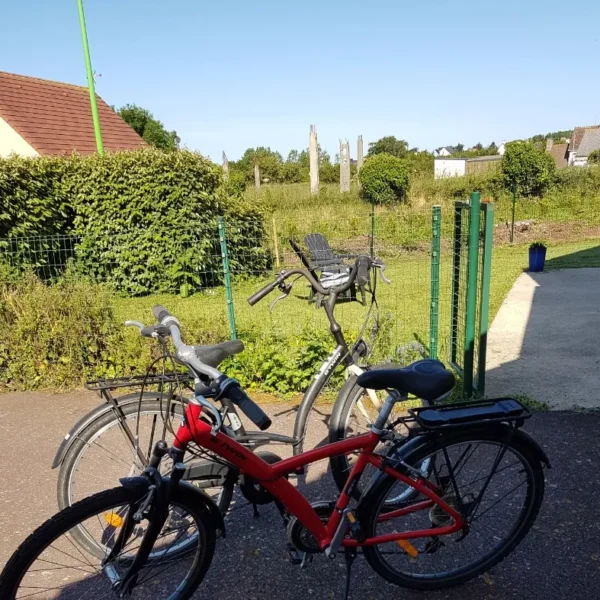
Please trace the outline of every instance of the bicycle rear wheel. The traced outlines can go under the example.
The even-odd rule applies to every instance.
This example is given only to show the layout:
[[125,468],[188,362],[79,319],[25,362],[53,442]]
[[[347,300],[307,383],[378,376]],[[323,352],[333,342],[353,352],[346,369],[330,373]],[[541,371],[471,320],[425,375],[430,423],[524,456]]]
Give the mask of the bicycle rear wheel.
[[[348,437],[368,432],[372,424],[376,419],[387,395],[386,391],[375,392],[377,401],[369,395],[367,391],[356,383],[357,376],[351,375],[339,392],[332,414],[329,427],[329,443],[333,443],[344,439]],[[330,458],[330,464],[332,475],[339,490],[343,489],[355,459],[352,455],[339,455]],[[388,497],[388,504],[399,505],[411,499],[414,495],[414,489],[406,486],[402,490],[398,487],[396,497]],[[367,466],[359,484],[355,487],[354,498],[359,499],[363,490],[370,480],[377,472],[373,467]],[[399,403],[394,406],[389,422],[393,421],[404,413],[407,407],[406,403]],[[387,449],[385,445],[380,445],[376,451],[385,454]],[[426,476],[429,464],[426,460],[421,467]],[[424,400],[413,400],[419,406],[427,404]],[[396,431],[399,440],[402,436],[402,432]],[[409,434],[405,429],[404,433]]]
[[[11,558],[0,576],[0,600],[14,600],[33,597],[37,600],[96,600],[119,597],[112,584],[124,576],[134,557],[147,525],[145,519],[136,525],[123,551],[107,563],[103,564],[112,549],[129,511],[137,511],[144,495],[121,487],[99,493],[69,507],[52,517],[25,540]],[[175,491],[169,507],[171,515],[163,527],[148,561],[143,565],[130,598],[141,600],[155,599],[184,600],[190,597],[201,582],[211,564],[216,538],[215,527],[204,505],[198,502],[195,494],[180,486]],[[98,557],[85,551],[72,539],[70,531],[74,528],[83,529],[95,540],[96,547],[103,547],[103,557]],[[186,547],[185,553],[178,550],[183,543]]]
[[[110,411],[81,431],[65,457],[60,469],[57,487],[58,505],[61,510],[82,499],[118,484],[121,477],[139,475],[147,465],[140,459],[131,443],[122,430],[115,411]],[[223,514],[227,512],[232,499],[235,481],[227,477],[228,467],[206,460],[200,460],[190,452],[186,454],[185,464],[190,467],[190,483],[198,487],[210,496]],[[138,435],[139,448],[147,461],[157,439],[161,439],[163,428],[163,414],[166,409],[166,402],[161,409],[159,400],[146,399],[140,404],[135,402],[122,406],[124,417],[131,432]],[[73,537],[88,551],[100,555],[93,541],[78,529],[73,531]],[[183,409],[180,402],[171,402],[169,417],[176,426],[183,416]],[[171,462],[166,460],[160,465],[161,470],[170,469]],[[172,444],[174,435],[167,431],[166,442]]]
[[[530,529],[539,511],[544,496],[544,477],[540,461],[529,446],[517,437],[507,442],[508,437],[506,428],[495,428],[491,430],[465,431],[433,441],[405,458],[405,464],[416,466],[428,458],[433,466],[429,479],[442,491],[440,495],[449,505],[458,510],[462,506],[469,528],[466,534],[462,531],[450,535],[411,539],[409,545],[394,542],[364,548],[365,557],[374,570],[389,581],[400,586],[423,590],[444,588],[463,583],[481,574],[503,560],[520,542]],[[383,477],[369,493],[372,508],[365,524],[367,538],[402,531],[414,531],[439,527],[452,523],[449,515],[437,506],[427,507],[398,518],[385,517],[389,509],[387,498],[397,494],[395,487],[405,485],[391,477]],[[411,500],[411,504],[426,500],[422,495]],[[452,473],[457,485],[452,484]]]

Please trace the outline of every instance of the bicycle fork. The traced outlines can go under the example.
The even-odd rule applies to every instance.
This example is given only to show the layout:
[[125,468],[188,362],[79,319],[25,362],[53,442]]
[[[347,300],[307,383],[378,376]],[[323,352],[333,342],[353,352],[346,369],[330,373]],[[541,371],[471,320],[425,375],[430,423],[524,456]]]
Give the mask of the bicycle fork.
[[[150,484],[146,495],[134,513],[134,505],[130,505],[126,518],[115,544],[110,553],[103,562],[103,570],[112,583],[115,590],[121,598],[130,594],[137,581],[140,571],[149,558],[153,548],[168,518],[170,500],[175,489],[181,480],[185,472],[185,465],[181,462],[175,462],[168,482],[163,478],[158,470],[160,461],[168,451],[167,443],[160,441],[155,446],[149,467],[144,471],[143,475]],[[145,517],[148,521],[148,526],[135,556],[126,573],[121,578],[116,569],[111,565],[111,561],[121,553],[128,541],[136,524],[141,522]],[[174,460],[179,457],[173,456]]]

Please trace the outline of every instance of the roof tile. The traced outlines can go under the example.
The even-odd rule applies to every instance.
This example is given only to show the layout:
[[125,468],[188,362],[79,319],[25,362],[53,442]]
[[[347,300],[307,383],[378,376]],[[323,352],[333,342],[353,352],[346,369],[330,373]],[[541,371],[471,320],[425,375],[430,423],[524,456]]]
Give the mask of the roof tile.
[[[88,89],[80,86],[8,73],[0,72],[0,116],[39,153],[44,155],[57,154],[63,155],[75,152],[82,154],[93,154],[97,152]],[[97,95],[98,110],[103,139],[103,144],[106,151],[138,149],[147,145],[140,136]]]

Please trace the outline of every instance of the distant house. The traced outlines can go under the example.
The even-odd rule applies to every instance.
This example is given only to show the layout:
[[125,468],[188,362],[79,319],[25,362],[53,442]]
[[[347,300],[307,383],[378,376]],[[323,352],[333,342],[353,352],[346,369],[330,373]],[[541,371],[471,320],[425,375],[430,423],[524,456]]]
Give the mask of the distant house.
[[447,157],[434,159],[434,179],[439,179],[451,177],[456,177],[499,169],[501,164],[501,155],[491,155],[472,158],[449,158]]
[[554,160],[557,168],[565,168],[568,164],[568,143],[556,143],[550,138],[546,140],[546,153],[550,154]]
[[443,147],[438,150],[437,153],[438,156],[443,157],[450,156],[454,154],[458,151],[455,147],[449,146],[445,147]]
[[584,127],[577,127],[574,129],[568,144],[568,164],[575,166],[586,166],[588,162],[588,158],[590,153],[595,150],[600,150],[600,125]]
[[[0,72],[0,158],[14,154],[30,157],[45,155],[66,155],[76,152],[83,155],[93,154],[97,151],[91,112],[88,88],[59,82]],[[142,138],[98,96],[97,101],[104,148],[108,151],[131,150],[147,146]]]

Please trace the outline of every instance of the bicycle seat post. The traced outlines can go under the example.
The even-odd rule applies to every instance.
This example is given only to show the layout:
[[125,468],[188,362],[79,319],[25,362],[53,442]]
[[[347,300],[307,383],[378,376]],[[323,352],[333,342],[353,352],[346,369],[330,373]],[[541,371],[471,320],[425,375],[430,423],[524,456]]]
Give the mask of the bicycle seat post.
[[383,434],[384,429],[392,411],[394,404],[402,398],[401,394],[395,390],[390,390],[384,404],[380,410],[377,418],[370,428],[372,432],[379,435]]

